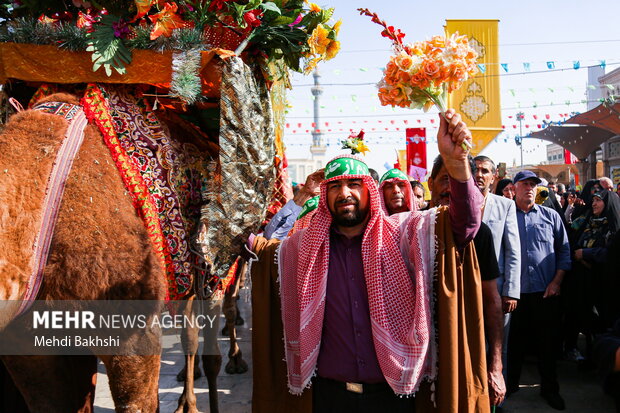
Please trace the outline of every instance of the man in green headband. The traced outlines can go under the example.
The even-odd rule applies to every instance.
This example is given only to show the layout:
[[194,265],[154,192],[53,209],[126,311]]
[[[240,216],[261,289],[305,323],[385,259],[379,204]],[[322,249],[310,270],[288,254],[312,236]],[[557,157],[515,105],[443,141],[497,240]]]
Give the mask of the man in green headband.
[[413,211],[417,209],[417,204],[414,199],[412,188],[409,182],[407,175],[399,169],[391,169],[384,174],[380,180],[379,192],[382,199],[382,204],[387,215],[391,215],[395,213]]
[[[479,289],[470,273],[463,275],[457,251],[462,251],[477,232],[480,221],[482,197],[473,180],[462,143],[471,140],[471,134],[457,113],[450,109],[440,121],[437,144],[449,170],[453,208],[386,215],[380,193],[365,164],[354,156],[337,157],[326,165],[318,206],[310,226],[292,235],[281,244],[278,261],[288,387],[291,393],[298,394],[313,385],[313,412],[413,412],[415,399],[397,397],[414,395],[424,379],[435,380],[437,373],[437,357],[434,326],[433,283],[434,261],[440,262],[440,271],[455,276],[468,276],[466,283],[479,300]],[[489,405],[485,374],[471,373],[471,365],[453,360],[451,365],[438,366],[460,374],[464,368],[464,376],[446,392],[445,412],[485,411]],[[484,364],[483,331],[476,331],[479,347],[465,348],[476,366]],[[483,388],[471,388],[472,383],[479,383]],[[482,314],[473,314],[479,322]]]

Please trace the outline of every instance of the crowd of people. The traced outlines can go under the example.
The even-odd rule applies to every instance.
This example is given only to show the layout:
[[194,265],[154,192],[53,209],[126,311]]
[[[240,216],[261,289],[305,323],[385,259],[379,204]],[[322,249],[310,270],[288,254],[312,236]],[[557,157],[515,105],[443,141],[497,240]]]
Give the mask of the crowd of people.
[[[435,160],[428,180],[429,198],[423,185],[394,168],[380,177],[358,158],[344,155],[331,160],[324,169],[314,173],[264,229],[263,238],[284,240],[277,254],[288,388],[294,395],[313,387],[312,412],[342,412],[423,411],[423,381],[435,381],[434,408],[444,412],[502,411],[503,400],[518,391],[524,354],[531,353],[537,356],[541,396],[554,409],[565,410],[555,366],[559,357],[579,362],[582,367],[597,366],[604,377],[606,389],[615,396],[620,410],[620,301],[615,298],[620,278],[612,257],[620,253],[620,199],[608,177],[589,181],[580,190],[540,179],[533,171],[524,170],[509,178],[499,179],[494,161],[486,156],[471,157],[460,143],[471,140],[470,132],[457,114],[449,110],[447,119],[441,119],[438,139],[440,154]],[[478,379],[484,382],[483,390],[466,387]],[[580,333],[586,337],[584,349],[578,349]]]

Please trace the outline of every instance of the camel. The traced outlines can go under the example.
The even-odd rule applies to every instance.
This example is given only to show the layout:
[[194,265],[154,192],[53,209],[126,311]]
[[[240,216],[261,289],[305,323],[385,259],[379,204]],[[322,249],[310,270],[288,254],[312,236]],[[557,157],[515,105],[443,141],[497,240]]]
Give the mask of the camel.
[[[134,207],[135,203],[119,176],[115,163],[96,125],[88,124],[84,129],[84,138],[67,181],[37,300],[164,300],[168,288],[161,260],[154,249],[146,227]],[[11,117],[0,137],[0,168],[3,177],[0,183],[0,242],[4,248],[0,255],[0,300],[17,304],[24,293],[30,275],[28,268],[35,233],[40,225],[41,206],[55,153],[67,128],[67,121],[60,116],[27,109]],[[62,412],[89,412],[93,410],[97,357],[105,364],[117,412],[153,412],[158,410],[158,380],[160,355],[130,356],[94,354],[87,356],[0,356],[31,411]],[[217,159],[218,147],[193,126],[167,111],[160,118],[169,132],[207,162]],[[5,306],[0,311],[0,330],[20,320],[12,320],[17,308]],[[37,102],[63,102],[79,106],[77,95],[55,94]],[[209,362],[208,377],[217,377],[221,363],[221,355],[218,361],[216,356]],[[217,412],[216,383],[209,394],[215,399],[211,411]],[[147,338],[155,348],[159,344],[156,337]],[[193,292],[187,290],[185,299]],[[222,305],[214,301],[211,305]]]
[[[86,125],[84,140],[67,181],[38,299],[43,300],[111,300],[116,299],[163,300],[165,295],[165,281],[162,267],[154,253],[146,230],[119,176],[109,151],[95,126]],[[0,223],[3,251],[0,260],[0,300],[19,300],[23,296],[29,275],[27,269],[45,188],[55,150],[67,128],[67,121],[61,117],[33,110],[27,110],[12,116],[0,137],[0,168],[4,171],[0,193]],[[158,379],[160,360],[159,356],[93,356],[1,356],[2,360],[32,412],[89,412],[93,410],[97,357],[104,362],[110,379],[110,389],[118,412],[155,412],[158,407]],[[47,97],[43,102],[58,101],[79,105],[76,96],[60,94]],[[4,308],[0,328],[8,325],[15,310]]]

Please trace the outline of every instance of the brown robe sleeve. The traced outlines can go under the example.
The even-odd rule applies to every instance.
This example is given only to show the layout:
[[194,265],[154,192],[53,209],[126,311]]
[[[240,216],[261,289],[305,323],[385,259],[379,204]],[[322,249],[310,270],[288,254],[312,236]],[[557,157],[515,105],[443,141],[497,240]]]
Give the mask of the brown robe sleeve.
[[425,384],[417,395],[416,404],[416,413],[427,412],[456,413],[488,413],[490,409],[487,375],[481,281],[476,253],[472,241],[466,245],[462,255],[458,253],[453,237],[447,212],[444,208],[437,216],[436,231],[438,246],[436,260],[437,264],[436,297],[436,318],[438,342],[438,373],[434,396],[436,407],[432,404],[429,384]]
[[259,236],[254,241],[253,249],[260,260],[252,264],[252,338],[253,380],[252,413],[312,413],[312,393],[311,389],[306,390],[301,396],[294,396],[288,391],[287,382],[287,374],[284,351],[283,332],[278,279],[278,269],[275,260],[275,253],[280,241],[275,239],[269,240]]

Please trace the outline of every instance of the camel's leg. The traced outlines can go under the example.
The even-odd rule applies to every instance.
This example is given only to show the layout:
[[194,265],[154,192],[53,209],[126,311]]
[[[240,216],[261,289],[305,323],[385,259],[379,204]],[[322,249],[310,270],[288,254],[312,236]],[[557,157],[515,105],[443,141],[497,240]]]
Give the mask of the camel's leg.
[[[185,356],[185,369],[184,387],[183,392],[180,397],[178,402],[178,406],[175,413],[198,413],[197,405],[197,401],[194,390],[195,370],[198,367],[196,362],[199,342],[198,343],[199,332],[194,323],[184,327],[181,333],[181,340],[182,346]],[[194,306],[196,303],[193,296],[187,300],[186,306],[183,312],[185,316],[191,317],[195,316]]]
[[224,299],[223,310],[225,316],[228,333],[230,340],[230,345],[228,354],[229,360],[225,367],[226,374],[242,374],[248,371],[248,364],[243,360],[241,350],[237,343],[235,326],[238,315],[237,299],[239,296],[239,290],[241,278],[241,274],[243,274],[245,269],[245,265],[239,265],[237,277],[234,285],[230,287],[226,294]]
[[[196,380],[202,376],[202,373],[200,367],[200,357],[194,357],[194,370],[193,376],[194,380]],[[184,366],[177,374],[176,378],[178,382],[185,382],[187,373],[185,365]],[[198,334],[198,332],[196,329],[196,334]],[[185,361],[187,364],[187,357]]]
[[158,386],[160,363],[160,355],[136,356],[103,355],[100,356],[106,367],[111,392],[115,405],[116,413],[144,413],[157,412],[159,407],[158,396]]
[[178,406],[174,413],[198,413],[197,405],[197,401],[194,390],[194,369],[196,365],[195,361],[199,358],[194,354],[187,354],[185,357],[185,371],[184,390],[178,401]]
[[241,315],[241,313],[239,309],[239,305],[238,305],[240,297],[238,294],[235,300],[235,308],[236,312],[235,325],[238,326],[242,326],[245,322],[245,321]]
[[210,413],[219,413],[219,408],[217,382],[217,378],[221,369],[222,359],[219,346],[217,339],[217,333],[219,329],[219,322],[222,306],[222,299],[212,298],[206,302],[207,310],[209,315],[213,316],[213,325],[208,328],[203,329],[204,345],[202,358],[205,375],[208,381]]
[[96,356],[3,356],[2,360],[24,398],[31,412],[61,413],[68,412],[90,413],[94,411],[93,407],[95,390],[97,367]]

